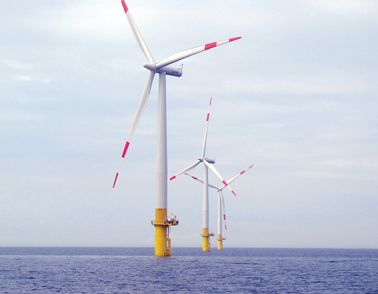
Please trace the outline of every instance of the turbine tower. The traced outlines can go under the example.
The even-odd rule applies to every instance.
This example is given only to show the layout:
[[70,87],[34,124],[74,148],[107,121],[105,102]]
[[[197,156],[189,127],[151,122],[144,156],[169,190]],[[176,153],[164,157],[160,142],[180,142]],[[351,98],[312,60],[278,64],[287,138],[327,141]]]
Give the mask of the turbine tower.
[[[208,187],[213,189],[217,191],[218,193],[218,197],[217,218],[217,247],[218,251],[223,249],[223,240],[226,240],[223,238],[222,229],[222,217],[223,215],[223,219],[226,223],[226,216],[224,200],[223,191],[225,187],[226,189],[226,185],[220,186],[216,186],[208,183]],[[245,173],[255,165],[251,164],[247,169],[243,170],[239,173],[226,182],[230,184],[236,180],[239,177]],[[204,184],[204,181],[186,172],[184,174],[199,182],[203,184]],[[225,228],[227,231],[227,226],[225,222]]]
[[229,183],[219,173],[214,166],[215,160],[206,157],[206,151],[208,131],[208,126],[211,112],[212,98],[210,98],[209,106],[209,110],[205,118],[205,122],[206,124],[201,155],[201,157],[175,175],[170,178],[170,181],[176,179],[180,175],[185,173],[193,169],[198,165],[202,163],[204,166],[204,174],[203,197],[203,211],[202,238],[202,251],[206,252],[210,251],[210,244],[209,239],[211,235],[209,232],[209,196],[208,198],[209,191],[208,174],[209,168],[222,183],[226,187],[236,196],[235,191],[230,187]]
[[180,77],[182,74],[182,68],[172,67],[170,65],[178,61],[199,53],[240,39],[241,37],[230,38],[223,41],[208,43],[204,45],[173,54],[169,57],[158,62],[155,61],[134,20],[126,3],[122,0],[121,3],[132,31],[147,61],[144,66],[149,72],[148,78],[136,112],[134,117],[130,131],[122,151],[121,156],[120,163],[117,169],[113,183],[113,189],[116,185],[128,150],[139,121],[147,104],[155,74],[159,75],[158,105],[157,136],[157,167],[156,182],[157,186],[155,220],[152,222],[155,228],[155,256],[167,256],[171,255],[169,233],[168,227],[172,225],[177,225],[178,221],[167,219],[167,137],[166,114],[166,75],[171,76]]

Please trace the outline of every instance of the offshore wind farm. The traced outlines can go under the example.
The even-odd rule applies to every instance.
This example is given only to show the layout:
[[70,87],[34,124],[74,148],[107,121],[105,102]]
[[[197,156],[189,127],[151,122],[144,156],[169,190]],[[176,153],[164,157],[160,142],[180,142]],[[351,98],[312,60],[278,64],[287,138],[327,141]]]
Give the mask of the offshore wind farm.
[[[168,198],[167,191],[167,164],[168,160],[167,147],[167,125],[166,110],[167,106],[166,95],[166,76],[182,77],[182,67],[171,67],[170,65],[189,57],[216,47],[241,39],[241,36],[233,37],[217,42],[212,42],[176,53],[158,62],[155,61],[134,20],[125,1],[121,0],[122,6],[135,38],[147,61],[144,67],[149,70],[149,76],[135,115],[132,124],[128,137],[124,145],[121,156],[121,163],[116,171],[113,183],[113,188],[115,188],[121,169],[131,142],[131,139],[136,129],[148,101],[155,74],[159,75],[158,115],[157,124],[157,149],[156,194],[156,200],[155,219],[152,223],[155,228],[155,256],[163,257],[171,255],[171,239],[169,236],[169,227],[178,225],[177,219],[169,219],[167,213]],[[204,225],[202,233],[203,239],[203,251],[209,251],[208,212],[208,188],[207,184],[208,180],[207,168],[210,168],[225,185],[228,186],[227,182],[220,175],[212,165],[205,159],[205,155],[207,135],[207,127],[210,113],[208,112],[206,122],[207,122],[203,148],[202,159],[197,162],[192,166],[185,169],[182,173],[191,169],[202,161],[205,165],[205,186],[204,204],[206,207],[204,213]],[[209,104],[211,107],[211,99]]]
[[[243,170],[239,173],[230,179],[226,181],[227,185],[223,183],[221,186],[215,186],[207,182],[208,189],[209,188],[216,190],[217,194],[217,232],[216,236],[217,244],[217,250],[223,250],[223,241],[225,240],[224,236],[222,232],[223,222],[225,230],[227,231],[225,202],[223,194],[223,190],[238,178],[245,173],[255,165],[251,165],[247,167],[249,168]],[[196,181],[205,185],[206,185],[205,181],[201,180],[201,179],[186,172],[184,174]],[[209,246],[205,246],[207,247],[203,247],[203,251],[208,251]],[[237,194],[233,191],[236,194]]]
[[3,1],[0,13],[0,293],[376,293],[378,289],[378,196],[377,86],[378,66],[375,56],[378,49],[377,29],[378,7],[375,0],[263,1],[71,0],[61,1]]
[[[201,153],[200,157],[188,166],[169,179],[171,181],[183,174],[191,176],[187,173],[203,163],[204,171],[203,180],[193,176],[191,178],[204,184],[203,185],[202,228],[202,252],[210,252],[210,237],[215,235],[209,231],[209,188],[216,189],[218,193],[217,226],[217,247],[219,250],[223,249],[222,224],[222,216],[226,221],[225,206],[222,190],[225,188],[229,189],[234,196],[238,194],[231,188],[230,184],[238,178],[238,177],[246,172],[245,170],[241,171],[240,173],[229,180],[226,180],[215,167],[215,159],[209,158],[206,153],[209,123],[211,115],[211,109],[213,98],[210,98],[209,105],[209,109],[205,117],[205,129]],[[221,186],[219,187],[209,184],[209,169],[217,178]],[[252,164],[249,168],[253,166]]]

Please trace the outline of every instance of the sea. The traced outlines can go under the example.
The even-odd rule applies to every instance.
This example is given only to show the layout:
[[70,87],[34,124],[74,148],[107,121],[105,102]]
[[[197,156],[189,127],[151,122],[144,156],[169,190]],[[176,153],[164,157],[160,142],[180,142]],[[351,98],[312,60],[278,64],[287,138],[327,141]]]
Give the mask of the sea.
[[290,249],[226,248],[222,251],[213,250],[209,253],[203,253],[200,248],[173,248],[172,256],[167,258],[155,258],[153,248],[59,248],[35,247],[31,248],[21,247],[0,247],[0,293],[361,293],[378,294],[378,250],[330,249]]

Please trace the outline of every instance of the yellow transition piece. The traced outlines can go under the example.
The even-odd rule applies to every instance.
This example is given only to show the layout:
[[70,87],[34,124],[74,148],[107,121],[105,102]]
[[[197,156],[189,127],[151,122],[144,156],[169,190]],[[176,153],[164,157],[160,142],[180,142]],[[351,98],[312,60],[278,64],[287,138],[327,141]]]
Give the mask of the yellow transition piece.
[[202,251],[205,252],[209,252],[210,250],[210,241],[209,239],[210,237],[208,228],[203,228],[202,231]]
[[223,248],[223,239],[222,234],[218,234],[217,237],[217,248],[218,250],[222,250]]
[[171,254],[170,241],[172,241],[168,237],[168,229],[169,225],[167,223],[167,209],[165,208],[157,208],[155,211],[155,220],[153,224],[155,228],[155,256],[160,257],[170,256]]

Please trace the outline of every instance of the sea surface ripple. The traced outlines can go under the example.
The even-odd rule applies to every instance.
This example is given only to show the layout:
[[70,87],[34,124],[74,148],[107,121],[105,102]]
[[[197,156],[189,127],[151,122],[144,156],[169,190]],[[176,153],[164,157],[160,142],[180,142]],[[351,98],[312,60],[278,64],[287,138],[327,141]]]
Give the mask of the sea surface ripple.
[[221,252],[214,250],[207,254],[201,252],[199,248],[174,248],[173,256],[169,258],[153,258],[153,249],[148,248],[28,248],[2,247],[0,251],[0,293],[361,293],[378,294],[378,250],[300,249],[253,249],[227,248]]

